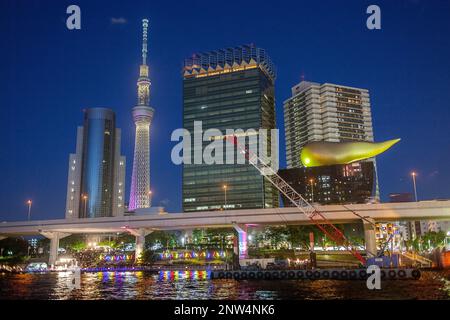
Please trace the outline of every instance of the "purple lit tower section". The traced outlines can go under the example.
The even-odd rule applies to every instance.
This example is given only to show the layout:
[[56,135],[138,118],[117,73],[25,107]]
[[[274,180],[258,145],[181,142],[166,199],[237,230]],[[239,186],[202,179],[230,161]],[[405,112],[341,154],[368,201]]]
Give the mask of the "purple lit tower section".
[[134,156],[129,207],[130,211],[141,208],[151,208],[150,170],[150,127],[153,119],[154,109],[149,106],[150,94],[150,89],[151,83],[149,77],[149,68],[147,64],[147,41],[148,19],[142,19],[143,31],[142,62],[140,66],[140,75],[137,82],[138,94],[138,105],[132,109],[133,118],[136,128]]

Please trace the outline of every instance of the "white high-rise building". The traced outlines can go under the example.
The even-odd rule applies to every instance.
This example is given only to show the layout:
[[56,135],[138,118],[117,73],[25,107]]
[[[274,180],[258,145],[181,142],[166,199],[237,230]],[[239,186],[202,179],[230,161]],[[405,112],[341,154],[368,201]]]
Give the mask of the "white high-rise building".
[[[302,167],[300,156],[301,147],[309,143],[315,141],[342,142],[361,141],[374,142],[369,90],[365,89],[327,83],[322,84],[306,81],[302,81],[292,88],[292,97],[284,101],[284,115],[287,169]],[[379,201],[379,190],[375,159],[364,160],[374,162],[374,189],[373,200]]]
[[305,144],[315,141],[343,142],[352,141],[374,141],[369,93],[367,89],[363,89],[327,83],[321,84],[307,81],[303,81],[292,88],[292,97],[284,101],[284,116],[286,143],[286,153],[287,169],[301,167],[300,156],[300,150]]
[[131,190],[128,210],[132,211],[142,208],[151,208],[150,170],[150,128],[154,113],[154,109],[149,106],[150,94],[150,89],[151,83],[149,77],[149,68],[146,61],[147,57],[147,40],[148,20],[143,18],[143,35],[142,58],[142,63],[140,67],[140,75],[137,82],[138,92],[138,105],[132,109],[133,118],[136,128],[133,168],[132,173]]

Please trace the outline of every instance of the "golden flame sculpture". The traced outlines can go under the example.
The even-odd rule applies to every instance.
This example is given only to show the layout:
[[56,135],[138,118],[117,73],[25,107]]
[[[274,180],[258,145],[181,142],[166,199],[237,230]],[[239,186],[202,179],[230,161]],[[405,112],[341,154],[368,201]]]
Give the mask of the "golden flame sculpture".
[[342,164],[347,164],[365,159],[374,157],[390,148],[395,144],[401,140],[399,139],[395,139],[377,143],[373,142],[328,142],[322,141],[309,143],[303,147],[300,153],[300,160],[305,167],[312,167]]

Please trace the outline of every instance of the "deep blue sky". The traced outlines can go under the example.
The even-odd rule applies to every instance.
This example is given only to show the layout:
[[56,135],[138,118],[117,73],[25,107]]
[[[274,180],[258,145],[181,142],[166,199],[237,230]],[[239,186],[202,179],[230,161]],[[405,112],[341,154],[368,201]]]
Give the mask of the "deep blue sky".
[[[0,111],[0,220],[21,220],[26,218],[26,198],[34,201],[32,213],[34,219],[63,218],[65,205],[68,154],[75,151],[76,127],[82,124],[82,108],[105,106],[116,110],[118,126],[122,129],[122,152],[127,158],[127,196],[130,183],[134,128],[130,112],[136,101],[135,85],[140,61],[140,21],[144,16],[150,19],[149,56],[152,84],[151,103],[156,111],[152,131],[151,170],[155,206],[163,202],[171,212],[181,208],[181,169],[170,162],[170,151],[174,144],[170,140],[171,131],[181,126],[181,68],[183,59],[195,52],[249,43],[253,43],[267,50],[278,69],[276,88],[278,126],[281,130],[281,162],[284,166],[284,144],[282,102],[290,96],[290,87],[299,82],[302,72],[307,80],[336,83],[370,89],[375,139],[379,141],[399,137],[403,140],[388,152],[378,157],[379,179],[383,201],[390,192],[412,192],[412,185],[409,173],[413,169],[418,171],[418,192],[421,199],[450,198],[450,1],[278,1],[231,1],[221,2],[187,1],[47,1],[1,0],[0,5]],[[78,3],[82,12],[82,31],[70,31],[65,28],[66,6]],[[379,4],[382,11],[382,31],[369,31],[366,27],[366,9],[369,4]],[[110,18],[124,18],[127,23],[113,24]]]

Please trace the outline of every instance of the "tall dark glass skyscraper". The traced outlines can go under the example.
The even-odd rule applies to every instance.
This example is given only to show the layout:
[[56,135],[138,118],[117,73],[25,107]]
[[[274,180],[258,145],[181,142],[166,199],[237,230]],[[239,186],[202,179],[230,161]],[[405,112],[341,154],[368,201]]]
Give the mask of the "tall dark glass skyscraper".
[[112,110],[104,108],[93,108],[84,110],[84,122],[83,127],[78,127],[77,146],[76,154],[70,154],[67,193],[66,218],[87,218],[117,216],[123,214],[124,192],[125,158],[120,155],[120,129],[115,128],[115,115]]
[[[264,50],[253,45],[245,45],[237,47],[196,54],[185,60],[183,72],[183,127],[192,133],[194,129],[194,121],[201,121],[203,131],[214,128],[219,130],[225,134],[227,129],[275,129],[275,107],[274,92],[275,70],[271,60]],[[183,211],[190,211],[278,207],[279,195],[275,188],[261,176],[259,172],[249,164],[191,164],[183,165]],[[211,141],[203,141],[203,150]]]

